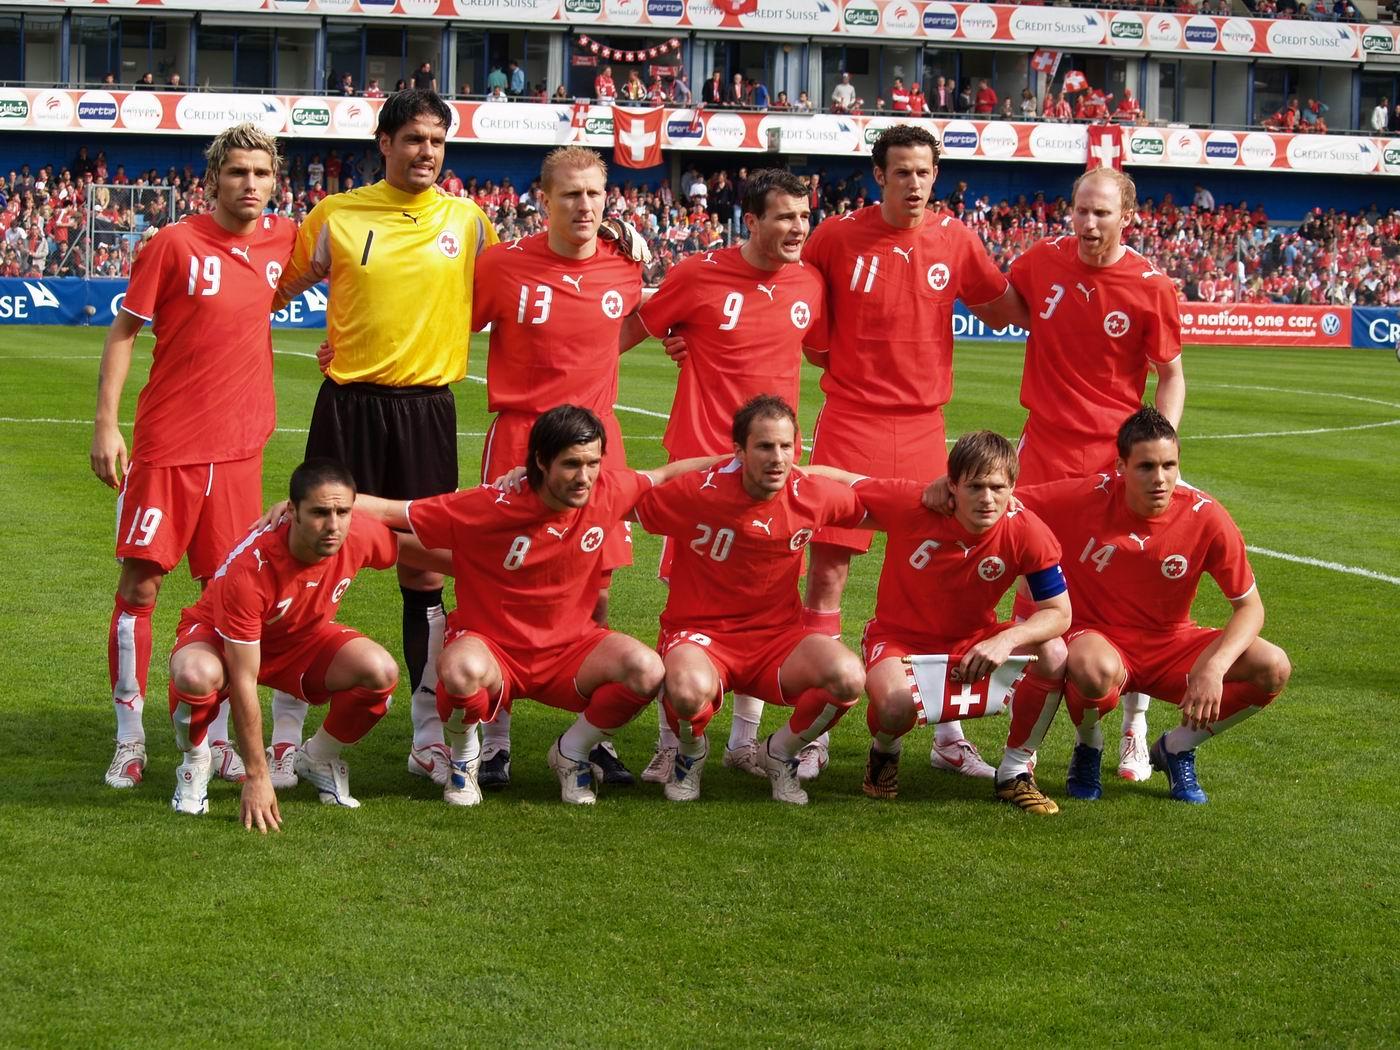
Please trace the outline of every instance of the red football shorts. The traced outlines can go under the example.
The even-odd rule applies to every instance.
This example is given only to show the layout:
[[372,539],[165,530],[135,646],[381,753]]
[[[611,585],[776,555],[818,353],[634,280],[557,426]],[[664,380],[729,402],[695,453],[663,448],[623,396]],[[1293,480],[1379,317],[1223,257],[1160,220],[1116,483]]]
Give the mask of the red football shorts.
[[1114,472],[1117,458],[1116,439],[1113,435],[1097,439],[1061,434],[1037,426],[1029,418],[1017,446],[1019,465],[1018,484],[1029,485]]
[[1222,630],[1193,625],[1167,632],[1144,632],[1089,625],[1073,629],[1065,636],[1066,642],[1072,646],[1075,639],[1090,633],[1099,635],[1116,650],[1128,674],[1122,692],[1139,692],[1178,704],[1186,692],[1188,674],[1203,650],[1222,634]]
[[716,711],[722,705],[723,695],[729,691],[756,697],[768,703],[783,706],[793,706],[797,697],[784,697],[780,682],[780,671],[783,664],[801,642],[808,636],[823,633],[798,624],[769,630],[728,632],[704,632],[686,629],[661,632],[658,649],[663,659],[670,650],[684,643],[694,644],[703,650],[711,660],[720,679],[719,695],[716,699]]
[[[931,481],[946,473],[947,451],[942,410],[914,415],[897,415],[862,411],[828,402],[821,410],[815,425],[810,463],[829,466],[876,478],[902,478],[924,482]],[[871,530],[826,527],[817,531],[812,541],[844,548],[857,554],[869,551],[873,534]]]
[[262,513],[262,453],[241,460],[172,467],[153,467],[134,462],[123,480],[117,504],[116,555],[119,559],[130,557],[153,562],[168,574],[187,553],[191,575],[198,580],[211,578],[234,547],[248,534],[253,523]]
[[[538,415],[526,412],[505,411],[498,414],[488,430],[483,450],[481,480],[483,484],[489,484],[518,466],[527,465],[529,434]],[[631,522],[624,522],[624,529],[611,531],[606,542],[602,567],[605,573],[632,564]],[[626,469],[625,446],[620,428],[614,412],[599,413],[607,437],[603,465],[611,469]]]
[[[325,686],[325,676],[336,655],[350,642],[365,636],[356,630],[331,621],[304,636],[288,640],[275,652],[263,646],[257,683],[297,696],[311,704],[323,704],[332,696]],[[187,611],[182,614],[177,630],[177,639],[171,653],[172,657],[183,648],[194,643],[208,644],[223,658],[228,646],[238,644],[226,641],[213,626],[195,619]]]
[[464,638],[473,638],[485,645],[499,668],[503,681],[501,692],[492,699],[486,722],[494,719],[503,702],[528,698],[552,707],[580,714],[591,701],[578,691],[575,680],[581,666],[596,648],[614,632],[591,624],[592,628],[578,641],[547,649],[521,649],[508,651],[490,638],[478,632],[458,629],[447,633],[442,651]]
[[906,635],[886,630],[875,618],[866,623],[861,642],[861,655],[867,671],[884,660],[916,655],[948,654],[955,666],[969,649],[985,639],[992,637],[1013,626],[1013,622],[996,623],[981,629],[968,636],[956,638]]

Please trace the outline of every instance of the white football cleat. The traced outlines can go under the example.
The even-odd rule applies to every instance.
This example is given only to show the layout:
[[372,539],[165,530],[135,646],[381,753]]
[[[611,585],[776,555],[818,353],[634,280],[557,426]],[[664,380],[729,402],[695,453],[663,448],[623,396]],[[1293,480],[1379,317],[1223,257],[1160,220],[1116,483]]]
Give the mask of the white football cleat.
[[708,754],[708,747],[705,753],[694,757],[688,757],[678,752],[674,761],[671,780],[664,785],[664,795],[668,800],[676,802],[697,801],[700,796],[701,779]]
[[595,780],[591,765],[587,760],[580,762],[563,756],[559,750],[559,742],[557,738],[548,751],[548,764],[557,774],[561,787],[561,797],[564,802],[576,805],[592,805],[596,803]]
[[660,784],[665,784],[670,781],[677,751],[676,747],[658,747],[651,760],[641,774],[641,778],[644,782]]
[[318,789],[322,804],[335,805],[347,808],[359,808],[360,803],[350,795],[348,765],[341,757],[329,762],[316,762],[308,754],[305,748],[298,748],[293,761],[295,773]]
[[449,773],[443,794],[444,801],[450,805],[459,806],[476,806],[482,802],[482,796],[477,777],[479,765],[479,758],[468,761],[457,761],[449,759]]
[[411,774],[429,779],[434,783],[445,786],[448,781],[451,766],[450,751],[445,743],[435,743],[422,747],[412,747],[407,762],[407,769]]
[[736,748],[725,748],[722,761],[724,767],[738,770],[763,779],[767,779],[767,774],[758,758],[758,742],[754,740],[745,743]]
[[211,758],[212,774],[222,780],[233,783],[242,783],[246,778],[245,766],[241,757],[229,741],[217,740],[209,743]]
[[809,797],[802,788],[798,775],[799,760],[795,758],[785,760],[771,754],[771,737],[765,740],[759,752],[760,760],[772,785],[772,796],[775,800],[796,805],[806,805]]
[[826,768],[829,762],[829,747],[827,743],[819,739],[802,748],[798,755],[799,764],[798,771],[799,779],[803,781],[815,780]]
[[211,758],[207,749],[196,752],[186,752],[184,759],[176,771],[176,786],[171,802],[171,808],[178,813],[193,815],[207,814],[208,810],[208,785],[211,773]]
[[1120,757],[1117,772],[1119,778],[1131,781],[1142,782],[1149,780],[1152,774],[1152,767],[1146,738],[1135,733],[1130,729],[1125,729],[1120,742]]
[[295,758],[299,748],[294,743],[282,742],[273,745],[266,750],[270,781],[273,789],[284,790],[296,787],[299,781],[295,768]]
[[141,782],[147,758],[143,741],[117,741],[115,753],[104,778],[106,784],[111,787],[121,789],[133,788]]
[[936,740],[930,754],[930,763],[933,768],[958,773],[965,776],[990,779],[995,779],[995,769],[983,760],[977,748],[968,740],[960,739],[941,746]]

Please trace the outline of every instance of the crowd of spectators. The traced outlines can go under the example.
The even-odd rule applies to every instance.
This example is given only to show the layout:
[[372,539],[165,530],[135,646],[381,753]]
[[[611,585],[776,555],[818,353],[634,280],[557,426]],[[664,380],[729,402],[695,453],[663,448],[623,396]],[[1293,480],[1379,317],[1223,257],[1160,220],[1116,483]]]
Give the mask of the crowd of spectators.
[[[1184,299],[1197,302],[1400,305],[1400,208],[1379,209],[1375,204],[1347,212],[1316,209],[1296,223],[1272,221],[1261,207],[1217,202],[1207,188],[1198,185],[1190,201],[1144,200],[1127,241],[1173,279]],[[123,166],[110,167],[104,153],[83,147],[67,165],[25,166],[0,178],[0,276],[124,276],[144,240],[165,223],[206,208],[200,173],[190,166],[128,174]],[[608,216],[633,224],[647,240],[654,254],[645,279],[654,286],[686,254],[728,246],[744,236],[741,206],[748,171],[705,173],[688,168],[675,183],[611,185],[604,205]],[[968,223],[1003,269],[1036,240],[1069,232],[1068,202],[1041,194],[996,202],[960,181],[931,205]],[[273,203],[277,212],[299,221],[324,196],[378,180],[382,171],[376,151],[294,153],[280,179]],[[503,240],[526,236],[546,227],[538,182],[517,189],[510,179],[462,178],[448,167],[440,180],[444,192],[472,197],[488,214]],[[869,174],[854,172],[833,180],[820,173],[805,175],[815,224],[859,208],[875,198]]]

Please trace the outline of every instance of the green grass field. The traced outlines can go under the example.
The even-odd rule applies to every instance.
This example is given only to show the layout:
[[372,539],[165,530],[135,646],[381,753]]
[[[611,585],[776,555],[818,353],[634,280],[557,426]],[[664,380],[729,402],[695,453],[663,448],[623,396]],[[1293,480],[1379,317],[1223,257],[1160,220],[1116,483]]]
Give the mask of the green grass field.
[[[178,611],[195,593],[182,569],[169,578],[159,606],[146,722],[151,761],[142,787],[121,794],[102,785],[113,736],[104,644],[117,568],[111,559],[113,498],[86,464],[101,331],[7,327],[0,350],[0,495],[13,519],[0,541],[6,573],[0,670],[0,1046],[754,1045],[769,1046],[1400,1044],[1395,955],[1400,948],[1400,839],[1394,648],[1400,635],[1400,368],[1388,352],[1189,349],[1184,475],[1230,508],[1251,546],[1373,572],[1381,579],[1256,553],[1253,561],[1270,617],[1264,633],[1292,654],[1294,681],[1274,708],[1200,750],[1199,774],[1213,801],[1202,809],[1170,803],[1160,774],[1144,786],[1109,782],[1100,803],[1065,802],[1062,784],[1071,734],[1063,711],[1040,757],[1039,782],[1064,804],[1058,817],[1038,820],[991,802],[989,785],[929,770],[926,729],[906,750],[901,799],[877,805],[859,791],[867,737],[861,708],[836,730],[831,765],[803,810],[772,803],[766,785],[712,765],[699,805],[669,806],[654,787],[607,793],[587,812],[564,806],[543,755],[568,716],[531,704],[516,707],[513,788],[474,810],[449,809],[431,784],[406,775],[407,687],[385,721],[349,755],[360,811],[322,807],[305,784],[283,799],[284,833],[260,839],[236,824],[237,788],[214,781],[207,819],[178,818],[167,808],[177,759],[165,711],[165,660]],[[984,426],[1017,433],[1020,347],[961,343],[949,433]],[[266,496],[279,497],[300,454],[318,377],[311,355],[320,333],[276,332],[280,429],[266,449]],[[624,358],[621,399],[630,460],[655,466],[675,369],[651,343]],[[653,574],[658,543],[638,534],[637,565],[614,581],[613,626],[651,641],[664,595]],[[399,599],[393,575],[366,573],[344,602],[343,619],[398,650]],[[486,420],[481,384],[459,388],[463,480],[473,482]],[[848,644],[871,609],[879,560],[861,559],[845,604]],[[620,752],[638,771],[650,754],[656,724],[646,716],[618,736]],[[968,731],[994,762],[1007,726],[997,718]],[[122,416],[129,422],[151,342],[143,336]],[[1197,615],[1219,624],[1227,607],[1207,580]],[[1174,708],[1152,707],[1153,733],[1174,723]],[[810,423],[819,400],[810,375],[801,414]],[[473,374],[484,373],[484,341],[474,349]]]

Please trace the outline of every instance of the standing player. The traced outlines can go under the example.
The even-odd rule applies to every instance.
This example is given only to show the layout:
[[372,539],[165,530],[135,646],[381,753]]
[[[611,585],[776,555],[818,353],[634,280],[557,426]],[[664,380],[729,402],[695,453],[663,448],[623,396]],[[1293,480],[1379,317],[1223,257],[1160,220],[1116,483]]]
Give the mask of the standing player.
[[[809,355],[826,370],[820,382],[827,398],[814,428],[811,464],[826,464],[864,475],[927,481],[943,472],[947,458],[942,407],[952,395],[953,301],[960,298],[990,328],[1002,327],[1016,316],[1019,301],[975,234],[951,215],[938,216],[926,210],[938,171],[939,145],[933,135],[921,127],[899,125],[883,131],[872,148],[875,179],[881,190],[880,202],[819,226],[803,251],[803,261],[823,278],[829,315],[829,353]],[[808,623],[836,637],[841,633],[840,605],[852,555],[869,550],[869,531],[828,529],[814,537],[806,594]],[[938,725],[930,761],[935,767],[974,776],[992,777],[994,772],[962,734],[959,722]]]
[[600,626],[591,618],[608,534],[620,530],[640,496],[654,484],[711,461],[691,460],[649,472],[601,469],[607,435],[599,418],[584,408],[563,404],[541,415],[531,428],[526,462],[528,487],[519,493],[484,487],[406,503],[361,497],[357,505],[394,527],[410,528],[425,547],[449,551],[458,599],[438,664],[436,703],[450,742],[451,773],[443,797],[451,805],[479,804],[477,723],[491,718],[502,703],[525,696],[580,716],[551,748],[548,761],[559,776],[563,801],[579,805],[596,802],[590,752],[649,703],[663,679],[660,659],[638,641]]
[[185,757],[177,772],[172,808],[186,814],[206,814],[211,757],[206,737],[214,711],[227,698],[248,765],[241,806],[242,823],[263,832],[280,827],[280,815],[262,748],[262,724],[257,685],[269,685],[317,704],[330,702],[323,726],[296,754],[296,772],[319,788],[323,802],[356,809],[359,804],[350,794],[348,767],[340,756],[342,748],[359,740],[383,717],[398,679],[398,666],[385,649],[356,631],[333,622],[340,601],[360,568],[386,569],[394,566],[400,547],[393,533],[367,516],[351,515],[356,489],[347,468],[328,460],[308,460],[291,475],[289,517],[250,534],[233,550],[197,603],[183,611],[170,664],[169,699],[176,740]]
[[[921,506],[922,484],[905,480],[858,480],[854,487],[873,524],[889,533],[874,616],[867,624],[862,643],[867,671],[867,723],[873,738],[862,790],[872,798],[896,798],[901,738],[916,725],[916,705],[902,660],[906,655],[944,653],[958,658],[958,679],[969,683],[991,674],[1014,653],[1037,656],[1015,687],[1007,746],[995,777],[995,795],[1031,813],[1054,814],[1059,808],[1037,788],[1032,772],[1036,752],[1059,705],[1066,650],[1060,638],[1070,623],[1070,602],[1060,565],[1060,547],[1046,525],[1028,511],[1009,508],[1017,478],[1017,456],[1007,439],[988,430],[962,435],[949,453],[947,478],[952,510],[949,517]],[[1021,623],[997,623],[996,605],[1017,578],[1025,578],[1036,604],[1032,615]]]
[[[1121,421],[1141,406],[1149,369],[1157,373],[1155,405],[1174,428],[1180,426],[1186,393],[1176,292],[1171,280],[1121,240],[1136,215],[1136,190],[1132,178],[1111,168],[1098,168],[1077,178],[1072,193],[1072,235],[1042,240],[1019,257],[1010,268],[1010,280],[1027,306],[1023,324],[1029,331],[1020,397],[1029,414],[1018,447],[1023,485],[1111,472],[1117,456],[1115,438]],[[1121,778],[1140,781],[1150,778],[1145,694],[1126,694],[1123,699],[1124,714],[1118,771]],[[1023,596],[1018,613],[1029,610]]]
[[[645,242],[623,223],[609,222],[607,235],[617,243],[599,243],[606,196],[606,166],[598,153],[575,145],[552,150],[542,165],[540,177],[548,231],[489,248],[478,261],[473,309],[473,329],[491,326],[487,379],[488,408],[497,414],[486,435],[481,476],[484,484],[525,463],[531,425],[546,409],[568,402],[589,409],[602,421],[607,435],[607,467],[626,467],[622,435],[613,408],[617,398],[620,330],[641,301],[642,275],[631,245],[645,258]],[[507,701],[485,727],[479,779],[482,788],[500,788],[509,785],[511,707]],[[611,531],[603,562],[604,578],[592,616],[600,626],[607,626],[609,583],[612,570],[631,564],[631,537],[625,528]],[[609,783],[631,784],[633,777],[606,742],[590,757]]]
[[[214,209],[162,228],[146,245],[134,265],[128,290],[107,334],[100,368],[98,397],[90,459],[93,472],[108,486],[118,487],[116,553],[122,565],[108,637],[109,672],[116,715],[116,751],[104,779],[109,786],[128,789],[141,781],[146,761],[142,717],[151,652],[151,616],[164,577],[187,554],[192,577],[205,583],[260,512],[262,450],[276,422],[269,315],[277,283],[296,233],[293,222],[263,213],[275,186],[281,160],[275,139],[247,122],[223,131],[207,149],[206,195]],[[145,322],[152,323],[156,339],[149,379],[139,396],[130,458],[116,419],[136,336]],[[243,762],[228,742],[226,705],[210,729],[217,775],[236,782],[244,776]]]
[[[486,215],[470,199],[447,196],[435,187],[453,114],[433,91],[407,90],[394,93],[381,108],[375,135],[386,166],[384,181],[324,198],[301,225],[292,258],[279,286],[279,298],[289,298],[328,277],[327,334],[333,355],[311,419],[306,455],[333,458],[350,466],[360,491],[401,500],[453,491],[458,483],[455,399],[449,386],[466,375],[476,259],[498,237]],[[449,768],[436,708],[432,668],[444,623],[441,576],[400,565],[399,576],[403,600],[403,648],[412,688],[413,742],[407,763],[409,772],[444,783]],[[274,783],[292,783],[292,762],[306,708],[284,696],[274,696]]]
[[[754,172],[747,182],[742,206],[749,237],[742,245],[687,257],[669,273],[656,293],[623,328],[622,347],[629,347],[646,337],[679,336],[684,344],[677,387],[663,441],[672,460],[731,451],[733,413],[755,396],[772,393],[794,406],[799,403],[803,344],[825,346],[823,290],[819,279],[800,259],[811,223],[806,184],[787,170],[771,169]],[[755,760],[762,701],[737,694],[724,764],[763,775]],[[657,750],[642,779],[663,783],[670,777],[676,743],[663,716]],[[667,577],[672,550],[669,540],[663,550],[662,575]],[[816,774],[814,761],[803,773]]]
[[697,800],[709,747],[704,731],[730,689],[794,710],[787,724],[766,738],[758,748],[758,762],[771,781],[773,798],[798,805],[808,802],[798,777],[799,751],[833,726],[858,699],[865,678],[857,658],[837,641],[804,626],[798,586],[804,549],[816,529],[832,523],[852,527],[862,522],[866,512],[848,486],[796,470],[797,434],[795,411],[782,399],[767,394],[750,400],[732,419],[732,441],[736,458],[725,467],[692,472],[644,496],[637,507],[638,520],[651,532],[671,538],[676,546],[659,647],[665,662],[664,710],[679,747],[664,792],[671,801]]
[[[1179,482],[1179,442],[1174,426],[1155,408],[1142,408],[1123,424],[1117,436],[1117,473],[1020,488],[1017,495],[1047,523],[1069,554],[1065,567],[1074,603],[1073,625],[1069,633],[1065,702],[1078,731],[1065,786],[1072,798],[1098,799],[1103,740],[1099,719],[1117,704],[1122,689],[1136,689],[1179,705],[1183,724],[1161,735],[1150,749],[1151,765],[1167,774],[1172,799],[1198,804],[1208,801],[1195,776],[1195,747],[1269,704],[1285,686],[1292,672],[1285,652],[1259,637],[1265,614],[1240,532],[1224,508],[1208,495]],[[1223,630],[1198,626],[1191,620],[1191,606],[1203,573],[1214,577],[1233,609]]]

